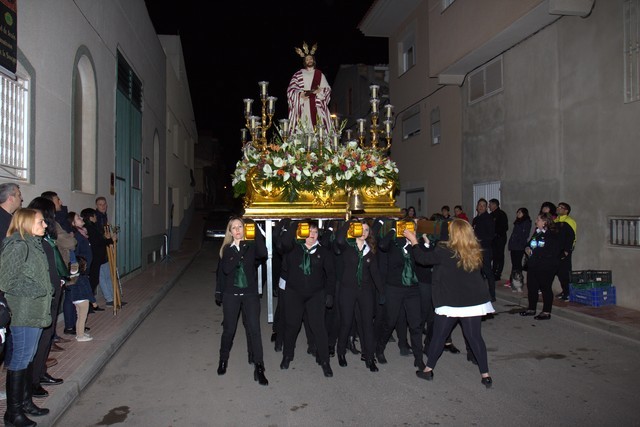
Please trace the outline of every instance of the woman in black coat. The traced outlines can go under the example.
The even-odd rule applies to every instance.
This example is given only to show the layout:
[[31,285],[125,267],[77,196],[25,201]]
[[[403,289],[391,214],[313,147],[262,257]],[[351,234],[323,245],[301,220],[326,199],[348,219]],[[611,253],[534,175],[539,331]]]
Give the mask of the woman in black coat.
[[[340,330],[338,339],[337,350],[339,365],[345,367],[347,363],[345,356],[350,333],[352,329],[354,314],[358,305],[360,317],[356,320],[362,329],[362,337],[363,353],[366,365],[372,373],[378,371],[374,358],[375,346],[373,322],[375,309],[375,290],[382,291],[382,281],[378,268],[374,239],[370,235],[370,229],[367,222],[351,221],[343,224],[336,235],[336,243],[340,252],[341,274],[339,280],[341,285],[339,298],[340,320]],[[349,228],[353,229],[359,225],[361,229],[361,235],[357,237],[349,237]]]
[[[489,373],[486,346],[481,334],[482,316],[495,311],[491,303],[491,298],[481,273],[483,262],[482,248],[470,223],[460,219],[455,219],[449,225],[449,240],[438,245],[431,251],[414,250],[413,254],[417,263],[434,266],[432,290],[436,316],[434,323],[434,333],[428,349],[426,368],[415,372],[418,377],[428,380],[433,380],[433,370],[444,349],[446,339],[455,325],[460,322],[464,335],[477,362],[481,375],[481,381],[488,389],[493,384]],[[418,245],[418,239],[413,231],[405,230],[404,235],[414,246]],[[422,236],[429,243],[428,237]]]
[[[528,260],[527,288],[528,292],[528,309],[519,313],[523,316],[533,316],[537,320],[549,320],[553,302],[552,284],[559,265],[562,248],[562,240],[550,213],[538,214],[535,223],[536,229],[525,250]],[[543,301],[543,309],[541,313],[535,316],[539,289],[542,293]]]
[[522,261],[525,254],[525,248],[527,245],[531,230],[532,222],[527,208],[522,207],[517,210],[513,228],[508,244],[508,249],[510,252],[512,267],[511,278],[515,272],[522,272],[523,268]]
[[245,223],[242,218],[236,217],[230,219],[226,229],[225,237],[220,250],[220,265],[222,272],[218,277],[215,296],[217,304],[223,304],[223,333],[221,338],[220,357],[217,375],[224,375],[227,369],[229,356],[237,326],[239,315],[242,310],[251,345],[247,352],[253,355],[254,367],[254,380],[258,381],[260,385],[269,385],[264,373],[263,351],[260,324],[260,296],[258,291],[257,272],[257,266],[267,255],[266,243],[260,230],[256,229],[255,240],[245,240]]

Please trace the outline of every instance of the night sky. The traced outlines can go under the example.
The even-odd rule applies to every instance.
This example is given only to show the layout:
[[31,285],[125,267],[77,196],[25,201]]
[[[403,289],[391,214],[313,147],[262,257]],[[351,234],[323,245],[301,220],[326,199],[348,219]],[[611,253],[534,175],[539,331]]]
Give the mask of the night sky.
[[300,0],[208,2],[194,1],[145,0],[152,21],[158,34],[180,34],[182,42],[194,111],[199,132],[209,130],[224,143],[239,143],[240,128],[244,126],[242,98],[254,98],[254,114],[258,114],[258,81],[269,81],[269,94],[277,97],[277,119],[286,117],[286,87],[293,73],[301,68],[302,60],[294,51],[295,46],[301,47],[303,40],[309,44],[318,43],[316,58],[318,68],[323,70],[331,86],[340,64],[364,63],[370,65],[388,63],[387,39],[364,37],[357,27],[374,0],[324,0],[308,1]]

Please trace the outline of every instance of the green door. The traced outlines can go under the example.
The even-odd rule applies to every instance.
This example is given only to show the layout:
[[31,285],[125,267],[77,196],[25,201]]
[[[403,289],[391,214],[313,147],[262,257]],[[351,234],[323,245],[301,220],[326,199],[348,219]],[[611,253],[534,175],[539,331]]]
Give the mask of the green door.
[[120,275],[125,275],[135,270],[141,266],[141,234],[142,202],[141,191],[142,182],[141,159],[142,131],[142,84],[122,56],[118,53],[118,85],[116,97],[116,140],[115,165],[116,169],[115,186],[115,223],[120,229],[119,239],[117,247],[117,262]]

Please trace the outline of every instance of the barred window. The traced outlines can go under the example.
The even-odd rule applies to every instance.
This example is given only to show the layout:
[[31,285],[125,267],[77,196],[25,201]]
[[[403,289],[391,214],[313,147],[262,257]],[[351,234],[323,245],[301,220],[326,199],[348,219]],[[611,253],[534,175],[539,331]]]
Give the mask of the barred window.
[[20,78],[14,80],[0,73],[0,177],[20,181],[29,181],[29,158],[28,111],[28,81]]

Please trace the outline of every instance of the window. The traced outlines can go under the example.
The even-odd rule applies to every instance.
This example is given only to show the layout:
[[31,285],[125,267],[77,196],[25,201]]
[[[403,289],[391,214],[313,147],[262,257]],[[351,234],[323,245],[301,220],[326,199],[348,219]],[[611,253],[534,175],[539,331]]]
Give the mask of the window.
[[160,204],[160,145],[158,132],[156,131],[154,135],[153,146],[153,161],[152,165],[153,171],[153,204]]
[[624,60],[624,102],[627,103],[640,100],[640,55],[639,51],[640,35],[640,0],[625,0],[623,12],[624,28],[624,44],[623,48]]
[[73,146],[72,160],[73,164],[72,185],[73,190],[94,194],[96,189],[96,158],[97,136],[97,93],[94,69],[91,60],[85,55],[81,55],[76,65],[74,79],[74,88],[72,120],[73,124]]
[[411,29],[408,33],[402,40],[399,44],[399,56],[400,54],[399,62],[400,66],[399,75],[403,74],[413,67],[416,63],[415,31],[416,30]]
[[403,140],[406,140],[412,136],[420,134],[421,129],[420,122],[420,112],[419,105],[407,111],[403,116],[402,122]]
[[29,82],[18,77],[15,81],[0,73],[0,177],[21,181],[28,181],[30,177],[29,170],[29,128],[28,124],[29,114]]
[[608,218],[610,231],[610,244],[615,246],[634,247],[640,247],[640,217],[624,216],[613,216]]
[[431,111],[431,131],[432,145],[440,144],[441,140],[441,131],[440,114],[440,110],[438,106]]
[[503,80],[502,55],[469,74],[469,88],[468,92],[470,105],[480,101],[503,90]]

